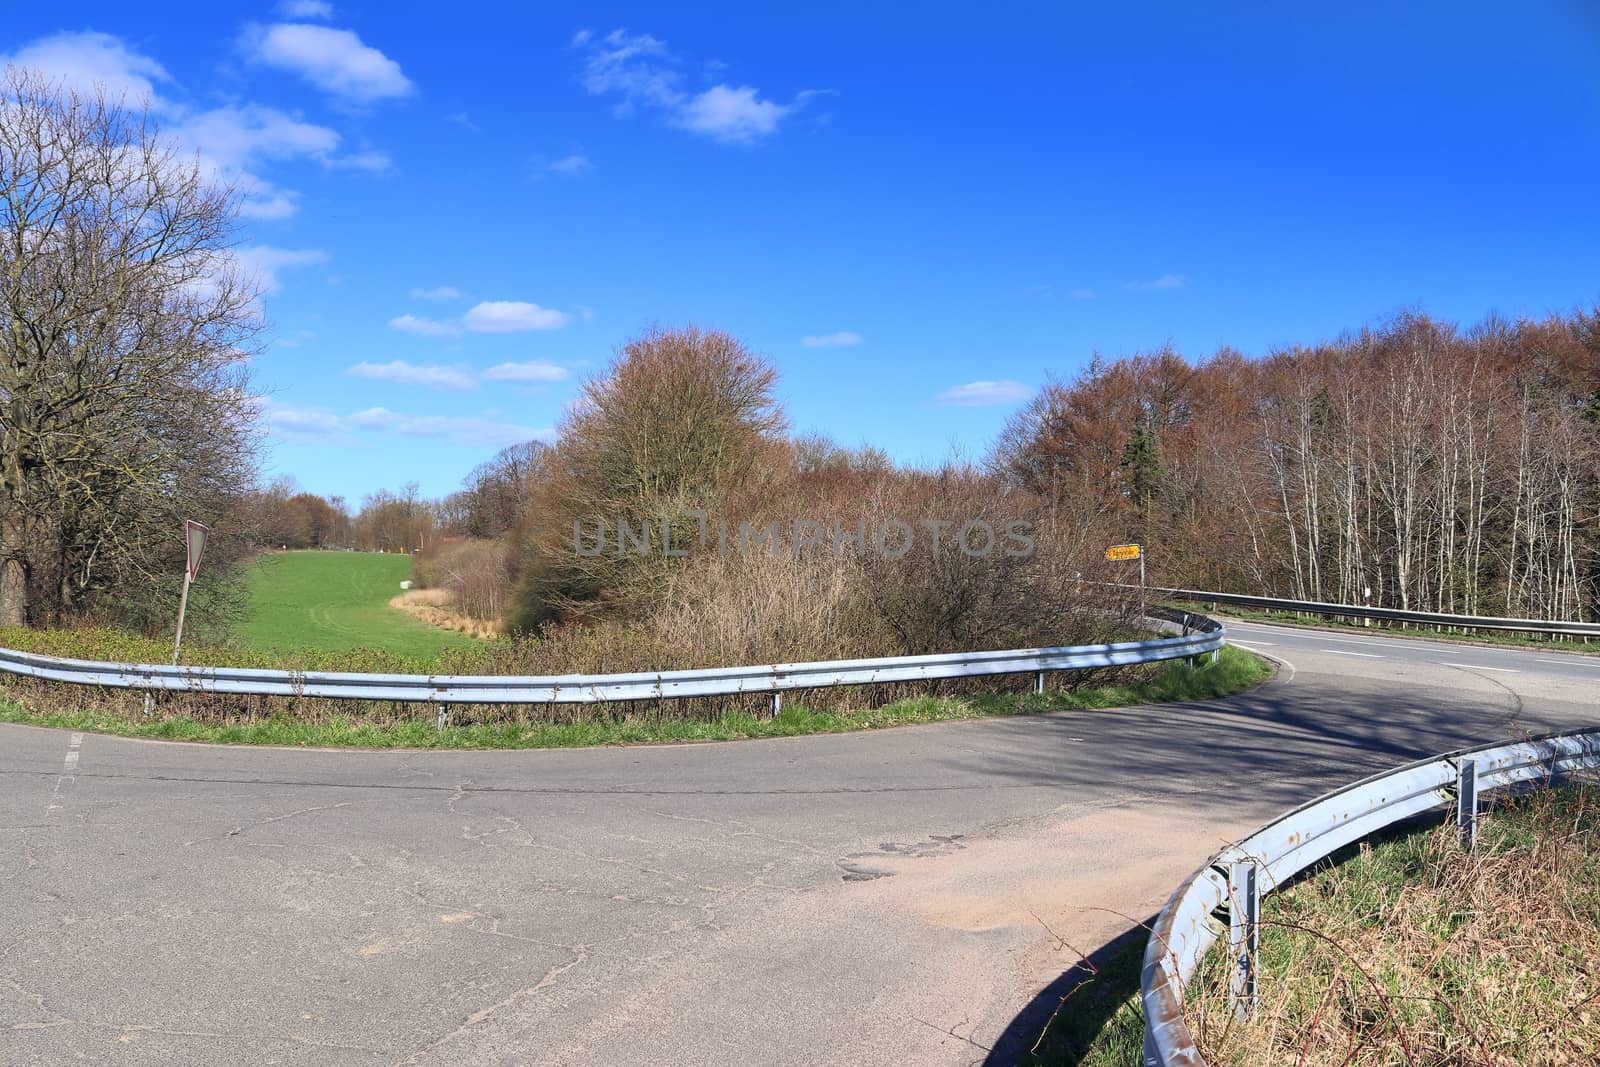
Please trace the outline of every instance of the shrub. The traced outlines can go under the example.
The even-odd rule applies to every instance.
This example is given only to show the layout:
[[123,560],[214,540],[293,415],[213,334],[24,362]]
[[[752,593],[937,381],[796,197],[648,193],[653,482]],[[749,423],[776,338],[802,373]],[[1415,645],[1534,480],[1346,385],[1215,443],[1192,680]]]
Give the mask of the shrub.
[[413,567],[414,581],[417,587],[444,590],[449,594],[452,605],[461,613],[473,619],[494,622],[502,620],[510,608],[512,587],[507,545],[500,541],[453,539],[437,541],[415,556]]

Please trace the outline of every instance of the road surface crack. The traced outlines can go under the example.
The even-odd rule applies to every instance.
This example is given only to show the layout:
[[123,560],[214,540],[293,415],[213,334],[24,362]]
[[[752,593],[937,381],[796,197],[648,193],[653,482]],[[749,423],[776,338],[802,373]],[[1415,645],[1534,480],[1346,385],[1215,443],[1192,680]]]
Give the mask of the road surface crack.
[[585,962],[589,957],[589,945],[568,946],[574,957],[566,963],[550,968],[538,982],[513,991],[495,1002],[470,1013],[461,1024],[402,1061],[402,1067],[418,1063],[424,1056],[463,1035],[519,1001],[554,986],[565,973]]
[[354,801],[347,801],[332,804],[307,807],[279,815],[256,820],[238,825],[224,833],[184,842],[186,847],[210,841],[236,836],[248,830],[308,814],[348,807]]

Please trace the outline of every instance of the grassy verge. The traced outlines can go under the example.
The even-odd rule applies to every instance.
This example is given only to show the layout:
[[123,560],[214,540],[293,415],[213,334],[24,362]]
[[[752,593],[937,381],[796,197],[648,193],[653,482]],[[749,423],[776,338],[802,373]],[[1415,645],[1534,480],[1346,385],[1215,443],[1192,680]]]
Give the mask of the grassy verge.
[[1447,641],[1498,647],[1503,646],[1529,650],[1574,652],[1600,656],[1600,642],[1588,643],[1579,638],[1554,640],[1538,635],[1496,631],[1453,631],[1424,627],[1385,624],[1374,621],[1372,627],[1365,626],[1358,620],[1328,618],[1283,611],[1258,611],[1232,606],[1219,605],[1216,611],[1206,612],[1204,604],[1188,603],[1180,606],[1226,620],[1231,618],[1245,621],[1286,623],[1325,629],[1343,630],[1379,638],[1387,636]]
[[1356,857],[1267,900],[1263,913],[1260,1011],[1248,1026],[1234,1022],[1226,1004],[1223,953],[1209,955],[1188,1015],[1204,1053],[1213,1067],[1294,1061],[1311,1067],[1352,1062],[1413,1064],[1419,1067],[1487,1067],[1492,1064],[1594,1064],[1600,1059],[1600,794],[1591,786],[1539,791],[1516,800],[1484,821],[1475,853],[1461,851],[1452,825],[1361,847]]
[[1216,698],[1245,690],[1270,676],[1271,667],[1245,651],[1227,647],[1216,662],[1190,669],[1181,662],[1166,663],[1143,682],[1040,694],[1000,693],[974,697],[918,697],[873,708],[844,711],[814,711],[797,702],[786,706],[776,719],[735,711],[705,721],[676,718],[667,713],[566,723],[532,722],[469,723],[440,730],[430,721],[411,720],[392,723],[368,723],[341,716],[318,724],[298,721],[286,715],[233,724],[202,723],[185,717],[143,721],[90,712],[34,711],[10,701],[0,701],[0,720],[126,736],[223,743],[388,748],[548,748],[639,743],[706,741],[854,731],[920,723]]
[[[1285,1063],[1316,1067],[1350,1064],[1405,1064],[1420,1067],[1484,1067],[1512,1064],[1574,1065],[1600,1062],[1600,798],[1600,791],[1592,785],[1538,791],[1511,802],[1483,819],[1475,853],[1460,850],[1453,824],[1369,842],[1263,903],[1258,1014],[1247,1024],[1235,1019],[1226,1000],[1226,953],[1212,950],[1187,991],[1188,1020],[1207,1062],[1216,1067]],[[1137,1000],[1142,937],[1121,962],[1095,976],[1115,1005],[1065,1003],[1042,1041],[1036,1063],[1131,1067],[1141,1063],[1142,1022]]]

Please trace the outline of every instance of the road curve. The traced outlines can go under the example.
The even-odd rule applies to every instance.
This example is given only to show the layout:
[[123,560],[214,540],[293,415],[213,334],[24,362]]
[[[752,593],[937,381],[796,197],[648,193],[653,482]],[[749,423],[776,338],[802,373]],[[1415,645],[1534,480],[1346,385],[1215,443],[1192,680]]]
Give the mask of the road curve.
[[703,745],[567,751],[388,753],[232,748],[136,741],[0,725],[0,1063],[238,1064],[958,1064],[1011,1059],[1016,1013],[1076,959],[1155,911],[1176,883],[1221,843],[1287,807],[1368,772],[1467,743],[1600,723],[1600,659],[1234,622],[1233,639],[1287,663],[1274,681],[1234,700],[902,728],[866,734]]

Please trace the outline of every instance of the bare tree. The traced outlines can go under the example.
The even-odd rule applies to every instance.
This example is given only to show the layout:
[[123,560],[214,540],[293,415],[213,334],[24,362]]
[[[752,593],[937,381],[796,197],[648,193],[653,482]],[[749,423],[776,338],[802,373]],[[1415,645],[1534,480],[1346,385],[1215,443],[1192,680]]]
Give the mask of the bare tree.
[[498,538],[510,533],[523,517],[536,484],[544,475],[548,446],[539,441],[529,441],[507,447],[477,467],[467,476],[463,493],[464,523],[467,534],[477,538]]
[[0,625],[55,620],[93,608],[102,592],[115,583],[120,603],[151,603],[168,583],[180,514],[216,522],[254,479],[253,404],[246,379],[247,349],[260,327],[255,287],[239,273],[231,248],[236,230],[237,199],[161,136],[146,107],[132,110],[100,91],[84,95],[10,65],[0,75]]
[[691,509],[717,514],[770,473],[773,456],[787,453],[780,437],[786,422],[774,396],[776,374],[765,361],[728,333],[687,326],[670,330],[654,329],[622,346],[606,374],[589,380],[562,425],[559,443],[547,454],[530,511],[519,624],[528,629],[559,615],[571,617],[608,610],[634,612],[650,609],[667,596],[678,561],[659,552],[586,554],[577,544],[577,530],[605,522],[621,541],[620,523],[643,530],[673,522],[672,541],[681,547],[693,541]]

